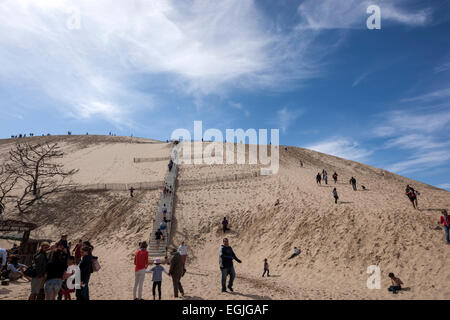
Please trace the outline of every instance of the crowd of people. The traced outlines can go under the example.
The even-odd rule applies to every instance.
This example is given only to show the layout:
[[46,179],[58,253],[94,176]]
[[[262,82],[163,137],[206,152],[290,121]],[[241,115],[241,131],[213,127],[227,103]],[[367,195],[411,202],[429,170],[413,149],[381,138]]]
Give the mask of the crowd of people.
[[40,243],[39,251],[32,258],[31,265],[27,266],[23,264],[19,263],[21,257],[17,254],[8,254],[7,250],[0,248],[0,253],[2,257],[2,269],[1,274],[2,278],[11,281],[16,281],[19,279],[24,279],[30,282],[31,292],[29,296],[29,300],[63,300],[72,300],[71,294],[74,293],[77,300],[89,300],[89,281],[92,273],[100,269],[99,259],[92,254],[94,248],[89,241],[84,241],[80,240],[75,247],[71,251],[71,244],[67,240],[67,235],[62,235],[60,240],[52,245],[45,241]]

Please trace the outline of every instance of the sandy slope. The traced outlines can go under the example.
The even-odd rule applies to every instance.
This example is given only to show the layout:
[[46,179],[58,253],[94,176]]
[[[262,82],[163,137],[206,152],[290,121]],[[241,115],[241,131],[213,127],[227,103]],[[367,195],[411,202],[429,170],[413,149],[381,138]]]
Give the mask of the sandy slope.
[[[177,246],[183,239],[189,246],[188,271],[182,281],[189,299],[450,299],[450,269],[450,246],[444,245],[444,230],[436,230],[441,208],[450,208],[450,192],[413,181],[376,168],[303,149],[290,147],[280,151],[280,171],[276,176],[251,178],[239,180],[180,187],[177,194],[173,242]],[[138,192],[134,199],[129,199],[127,192],[83,192],[54,199],[40,219],[27,217],[41,226],[34,234],[56,239],[61,231],[69,233],[73,241],[80,237],[90,239],[96,246],[94,253],[100,257],[104,269],[92,277],[92,298],[97,299],[130,299],[134,279],[132,259],[138,241],[147,240],[153,223],[152,214],[156,208],[159,195],[157,191]],[[110,169],[97,168],[102,174],[85,174],[78,182],[110,180],[146,175],[164,176],[167,167],[153,163],[145,169],[148,163],[126,164],[133,157],[156,157],[168,150],[161,145],[146,149],[131,147],[123,143],[100,141],[70,152],[67,158],[68,165],[79,165],[80,173],[87,172],[93,165],[89,157],[107,153],[106,159],[121,159],[123,165],[114,166],[114,160],[107,162]],[[236,265],[237,276],[234,294],[220,292],[220,275],[218,267],[218,251],[223,237],[219,224],[225,215],[229,218],[232,229],[228,236],[236,253],[243,263]],[[254,170],[258,167],[246,165],[208,166],[181,165],[179,181],[207,177],[211,178]],[[0,299],[24,299],[28,294],[29,284],[16,284],[5,289],[0,287]],[[389,284],[387,272],[395,272],[411,290],[394,297],[385,290]],[[371,264],[379,265],[382,273],[381,290],[370,290],[366,288],[367,268]],[[403,192],[406,182],[420,190],[419,206],[421,210],[414,210]],[[333,184],[331,176],[335,169],[340,174],[337,186],[341,202],[336,206],[331,193]],[[316,186],[315,175],[324,168],[329,172],[329,185]],[[348,182],[351,175],[355,176],[359,184],[363,184],[370,190],[354,192]],[[272,278],[261,278],[264,257],[269,259]],[[172,299],[170,278],[164,277],[163,296]],[[297,258],[287,260],[294,246],[298,246],[303,251]],[[150,298],[151,281],[148,275],[145,290],[145,298]],[[304,169],[298,166],[300,158],[304,163]],[[273,206],[278,198],[281,205]]]

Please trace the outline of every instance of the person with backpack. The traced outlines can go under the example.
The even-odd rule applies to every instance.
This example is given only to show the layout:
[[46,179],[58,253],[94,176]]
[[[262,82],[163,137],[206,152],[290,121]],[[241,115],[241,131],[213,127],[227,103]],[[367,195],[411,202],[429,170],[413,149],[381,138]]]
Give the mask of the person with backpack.
[[[135,268],[135,283],[133,289],[133,300],[142,300],[142,293],[146,270],[149,264],[149,260],[147,248],[148,246],[146,241],[140,242],[140,248],[136,251],[134,260]],[[136,296],[136,292],[138,289],[138,296]]]
[[335,185],[337,182],[338,178],[338,174],[335,172],[334,171],[333,177],[332,175]]
[[353,176],[352,176],[350,180],[349,181],[350,185],[351,184],[354,191],[357,191],[356,180]]
[[[233,264],[233,260],[235,260],[239,263],[243,263],[235,254],[232,248],[229,244],[228,238],[223,238],[223,244],[220,249],[219,254],[219,264],[222,276],[221,285],[222,283],[222,292],[226,292],[226,287],[233,293],[233,284],[235,277],[235,270]],[[228,286],[226,286],[226,280],[228,275],[230,276]]]
[[447,210],[443,209],[445,210],[442,210],[442,215],[440,219],[440,224],[444,224],[444,228],[446,237],[446,243],[449,244],[450,244],[450,218],[448,215]]
[[32,277],[31,282],[31,293],[28,300],[43,300],[45,294],[44,294],[43,290],[44,286],[46,269],[47,269],[48,259],[47,253],[50,248],[49,242],[42,242],[40,245],[40,249],[38,253],[34,255],[32,265],[33,272],[29,275]]
[[408,197],[412,204],[415,210],[416,209],[418,208],[417,196],[417,193],[415,189],[409,185],[407,185],[405,189],[405,193]]

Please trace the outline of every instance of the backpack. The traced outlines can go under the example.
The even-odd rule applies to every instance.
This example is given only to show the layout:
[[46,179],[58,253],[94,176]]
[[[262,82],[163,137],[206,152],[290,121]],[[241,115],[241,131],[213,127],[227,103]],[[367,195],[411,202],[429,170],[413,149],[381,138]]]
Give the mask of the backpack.
[[101,269],[101,265],[99,264],[98,257],[93,257],[92,260],[92,264],[93,272],[97,272]]

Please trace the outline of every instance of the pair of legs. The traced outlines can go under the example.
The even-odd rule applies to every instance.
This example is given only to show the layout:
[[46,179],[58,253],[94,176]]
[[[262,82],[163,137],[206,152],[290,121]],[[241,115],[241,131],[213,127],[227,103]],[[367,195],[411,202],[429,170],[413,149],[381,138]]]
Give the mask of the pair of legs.
[[335,204],[337,204],[338,198],[339,197],[334,197],[335,199]]
[[88,301],[90,300],[89,295],[89,290],[88,283],[85,284],[85,285],[80,288],[82,289],[76,289],[76,300],[81,301]]
[[155,300],[156,294],[156,288],[158,288],[158,292],[159,300],[161,300],[161,283],[163,282],[159,281],[154,281],[153,284],[152,290],[153,296],[153,300]]
[[61,289],[62,283],[62,279],[53,279],[46,281],[44,287],[45,296],[45,300],[55,300],[58,294]]
[[291,259],[298,255],[297,253],[293,253],[288,259]]
[[388,291],[390,291],[394,293],[395,294],[399,293],[397,292],[401,290],[401,286],[390,286],[388,289]]
[[[143,283],[144,285],[145,275],[145,269],[142,269],[135,272],[135,283],[133,289],[133,298],[134,300],[138,299],[140,300],[142,299]],[[136,291],[138,291],[138,295],[136,295]]]
[[42,299],[41,292],[42,289],[43,291],[44,283],[44,277],[33,277],[31,281],[31,293],[29,297],[29,300],[38,300]]
[[180,292],[183,297],[184,295],[184,291],[180,281],[181,277],[180,278],[172,276],[174,291],[174,297],[178,298],[178,292]]
[[446,236],[446,241],[449,245],[450,243],[450,227],[448,226],[444,226],[444,228]]
[[357,191],[357,189],[356,184],[352,184],[353,190],[356,191]]
[[415,195],[414,197],[410,197],[410,200],[415,210],[416,208],[417,210],[418,205],[417,198]]
[[222,283],[222,291],[226,291],[226,280],[228,275],[230,276],[228,284],[228,287],[231,291],[232,289],[235,276],[235,271],[233,266],[232,266],[228,268],[221,268],[222,278],[221,285]]
[[263,278],[267,271],[267,276],[270,277],[269,270],[270,269],[264,269],[264,271],[262,275]]

